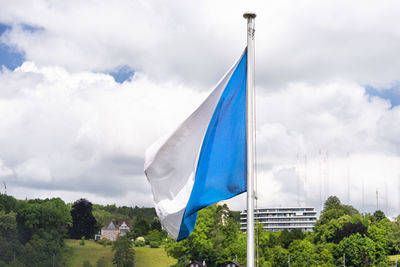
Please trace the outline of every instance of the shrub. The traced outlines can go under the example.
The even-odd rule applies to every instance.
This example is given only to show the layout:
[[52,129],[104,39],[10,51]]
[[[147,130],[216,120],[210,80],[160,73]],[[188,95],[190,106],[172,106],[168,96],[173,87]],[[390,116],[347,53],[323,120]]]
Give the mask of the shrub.
[[85,236],[82,236],[81,239],[80,245],[84,246],[85,244]]
[[160,242],[155,241],[151,241],[150,243],[150,247],[153,248],[159,248],[160,246]]
[[135,246],[138,247],[144,247],[146,245],[145,242],[146,241],[136,240],[134,243]]

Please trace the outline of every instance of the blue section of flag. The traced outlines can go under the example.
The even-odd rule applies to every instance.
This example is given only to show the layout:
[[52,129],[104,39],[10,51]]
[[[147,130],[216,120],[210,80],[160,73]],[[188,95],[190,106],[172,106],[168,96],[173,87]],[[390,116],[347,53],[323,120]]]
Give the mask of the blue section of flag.
[[203,208],[213,204],[222,200],[228,199],[246,191],[246,133],[245,129],[246,121],[246,85],[247,63],[247,51],[246,51],[231,77],[222,95],[214,112],[203,141],[198,162],[194,184],[183,218],[177,241],[187,238],[194,229],[198,211]]

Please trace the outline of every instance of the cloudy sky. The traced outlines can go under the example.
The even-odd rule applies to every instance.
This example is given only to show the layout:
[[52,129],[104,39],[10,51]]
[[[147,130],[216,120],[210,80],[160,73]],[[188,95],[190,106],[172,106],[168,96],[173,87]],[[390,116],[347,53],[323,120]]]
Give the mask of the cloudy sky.
[[[0,179],[7,183],[7,193],[18,198],[61,197],[69,203],[83,196],[93,202],[105,204],[152,206],[150,187],[143,172],[144,155],[146,148],[167,132],[171,131],[201,103],[219,79],[238,58],[246,45],[246,22],[241,15],[248,10],[256,11],[256,80],[257,104],[258,207],[310,205],[320,209],[322,201],[329,195],[336,195],[345,203],[350,203],[362,211],[372,212],[377,206],[391,216],[400,214],[400,27],[400,3],[396,1],[263,1],[242,3],[231,1],[140,1],[130,0],[110,1],[0,0]],[[229,201],[232,209],[245,209],[245,195]]]

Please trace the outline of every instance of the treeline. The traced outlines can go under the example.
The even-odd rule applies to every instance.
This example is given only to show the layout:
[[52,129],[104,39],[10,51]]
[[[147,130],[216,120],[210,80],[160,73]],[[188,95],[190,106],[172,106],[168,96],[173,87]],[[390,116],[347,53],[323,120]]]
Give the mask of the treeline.
[[112,219],[130,219],[134,230],[128,234],[129,240],[144,237],[142,242],[136,242],[140,245],[151,244],[158,246],[165,240],[166,234],[162,229],[155,212],[154,208],[144,208],[109,205],[105,206],[94,204],[85,199],[80,199],[71,204],[66,204],[61,198],[25,200],[18,200],[11,196],[0,194],[0,266],[54,266],[65,266],[68,249],[64,243],[64,238],[82,239],[80,238],[91,239]]
[[[377,211],[373,214],[361,214],[353,207],[349,205],[343,205],[337,197],[332,196],[327,199],[320,218],[315,225],[314,232],[302,232],[298,230],[274,232],[265,232],[260,223],[256,225],[256,236],[258,236],[258,244],[259,266],[288,266],[289,261],[291,266],[343,266],[345,261],[346,266],[388,266],[395,263],[390,263],[388,255],[400,254],[400,215],[392,222],[386,217],[382,211]],[[238,225],[232,218],[222,219],[228,207],[214,205],[199,212],[195,229],[188,239],[178,242],[171,240],[165,245],[166,252],[178,260],[177,266],[182,266],[191,259],[207,262],[207,267],[218,266],[229,260],[236,260],[241,263],[246,263],[246,234],[241,233]]]
[[31,200],[17,200],[11,196],[0,194],[0,266],[52,266],[54,261],[55,266],[64,266],[65,261],[63,252],[65,248],[63,239],[68,235],[68,231],[72,221],[69,207],[59,198],[47,199],[43,200],[39,199]]

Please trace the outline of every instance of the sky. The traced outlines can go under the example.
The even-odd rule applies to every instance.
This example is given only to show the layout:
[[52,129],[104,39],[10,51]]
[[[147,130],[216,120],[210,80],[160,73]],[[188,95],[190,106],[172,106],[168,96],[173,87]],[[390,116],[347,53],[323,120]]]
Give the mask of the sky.
[[[363,212],[372,212],[378,207],[391,217],[400,214],[400,41],[399,1],[288,1],[170,1],[152,0],[144,1],[126,0],[110,1],[0,0],[0,179],[7,184],[7,193],[21,199],[56,197],[72,202],[83,197],[95,203],[152,207],[153,203],[150,186],[143,172],[145,150],[159,138],[177,127],[207,96],[221,77],[240,56],[246,45],[246,21],[241,15],[250,10],[257,13],[255,42],[256,52],[257,168],[258,207],[308,205],[320,210],[326,197],[334,195]],[[228,201],[233,210],[245,209],[245,193]]]

